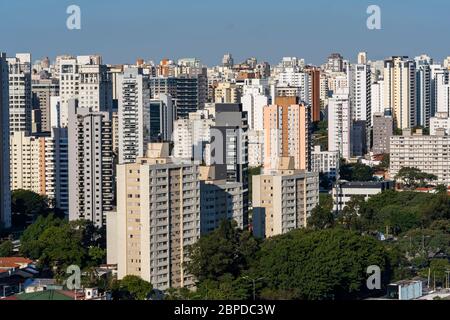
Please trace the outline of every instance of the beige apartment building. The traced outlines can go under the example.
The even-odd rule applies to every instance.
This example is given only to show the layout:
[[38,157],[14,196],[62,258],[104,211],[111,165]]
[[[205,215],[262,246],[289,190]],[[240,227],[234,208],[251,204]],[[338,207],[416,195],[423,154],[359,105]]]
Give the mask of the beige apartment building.
[[435,175],[439,178],[434,183],[450,186],[450,136],[446,135],[444,128],[438,128],[435,135],[423,135],[422,130],[418,129],[414,134],[411,129],[405,129],[402,136],[392,136],[390,140],[390,176],[393,180],[403,167],[417,168],[424,172]]
[[186,273],[184,265],[188,256],[187,247],[195,243],[200,238],[200,193],[199,170],[198,166],[191,163],[173,162],[169,156],[169,145],[165,143],[149,144],[146,158],[138,158],[136,163],[117,165],[117,211],[107,214],[107,229],[108,263],[118,264],[118,278],[122,279],[125,275],[136,275],[152,283],[155,288],[162,290],[170,288],[189,287],[195,285],[192,276]]
[[242,91],[240,87],[233,83],[223,82],[217,84],[217,86],[214,91],[215,103],[240,103],[241,99]]
[[312,210],[319,204],[319,173],[306,172],[297,170],[293,170],[293,162],[292,158],[282,158],[279,170],[268,175],[253,176],[253,226],[254,234],[261,238],[267,238],[286,233],[293,230],[307,226],[307,220],[310,215]]
[[32,191],[45,196],[54,201],[54,205],[65,212],[68,210],[68,158],[67,129],[63,128],[52,128],[50,133],[39,136],[29,136],[24,132],[14,132],[10,139],[10,162],[11,190],[23,189]]
[[294,169],[310,171],[311,161],[311,145],[310,126],[311,120],[310,108],[304,105],[298,104],[298,98],[294,97],[277,97],[274,105],[264,107],[264,147],[265,151],[264,156],[264,169],[266,173],[276,169],[279,165],[278,160],[283,157],[294,157]]
[[415,62],[405,57],[393,57],[390,59],[385,61],[384,70],[384,108],[392,110],[394,120],[394,124],[397,128],[404,129],[411,128],[416,125],[416,71]]

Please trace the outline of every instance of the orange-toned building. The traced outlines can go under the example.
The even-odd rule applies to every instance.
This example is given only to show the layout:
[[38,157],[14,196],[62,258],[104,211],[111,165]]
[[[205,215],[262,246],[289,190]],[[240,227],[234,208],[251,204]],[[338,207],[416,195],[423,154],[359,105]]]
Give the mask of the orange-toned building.
[[281,158],[290,157],[294,158],[294,168],[297,170],[304,170],[309,171],[311,163],[311,142],[310,131],[311,115],[310,108],[302,104],[298,104],[298,97],[277,97],[274,105],[264,107],[264,138],[265,154],[264,169],[266,173],[276,169]]
[[310,92],[311,96],[310,98],[311,106],[311,122],[317,122],[321,120],[320,117],[321,104],[320,101],[320,69],[316,67],[308,67],[306,70],[310,78],[310,84],[311,88]]

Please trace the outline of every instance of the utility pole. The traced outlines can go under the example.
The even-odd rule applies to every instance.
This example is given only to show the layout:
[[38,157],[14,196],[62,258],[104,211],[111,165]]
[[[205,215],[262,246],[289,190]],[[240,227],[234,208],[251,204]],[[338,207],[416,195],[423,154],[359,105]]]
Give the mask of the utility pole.
[[447,270],[445,271],[446,275],[446,289],[450,289],[450,270]]
[[264,277],[258,278],[254,279],[256,278],[249,278],[248,276],[244,276],[241,278],[248,280],[252,282],[253,286],[253,300],[256,301],[256,281],[259,281],[264,279]]

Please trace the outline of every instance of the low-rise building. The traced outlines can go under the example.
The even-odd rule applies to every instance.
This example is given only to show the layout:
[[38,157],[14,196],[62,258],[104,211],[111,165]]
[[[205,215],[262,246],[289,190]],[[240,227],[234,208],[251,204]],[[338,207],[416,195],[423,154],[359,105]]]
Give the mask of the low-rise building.
[[394,181],[367,182],[354,182],[340,181],[334,186],[332,195],[334,204],[333,209],[336,212],[343,210],[351,199],[356,196],[362,196],[367,201],[370,197],[378,194],[386,190],[393,189],[394,187]]

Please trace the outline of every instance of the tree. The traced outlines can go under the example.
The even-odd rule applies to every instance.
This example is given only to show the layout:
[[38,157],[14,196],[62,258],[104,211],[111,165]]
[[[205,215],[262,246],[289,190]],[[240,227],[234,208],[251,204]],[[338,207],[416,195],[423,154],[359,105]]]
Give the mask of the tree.
[[12,225],[16,228],[23,229],[34,221],[35,217],[39,215],[43,215],[45,216],[50,213],[49,202],[48,198],[40,195],[31,191],[19,189],[12,192],[11,197]]
[[390,168],[390,154],[388,153],[389,154],[384,154],[382,158],[382,162],[381,160],[379,167],[382,169],[387,170]]
[[40,247],[42,251],[39,260],[40,263],[47,266],[57,267],[61,270],[66,268],[68,266],[74,264],[84,268],[87,261],[87,251],[86,247],[83,247],[81,240],[83,235],[81,231],[73,229],[70,224],[66,222],[60,226],[53,226],[46,229],[39,238]]
[[339,213],[337,218],[337,222],[344,227],[350,230],[360,230],[360,223],[359,218],[360,212],[362,208],[365,204],[365,200],[364,196],[353,196],[344,209]]
[[153,288],[152,284],[148,282],[137,276],[131,275],[126,275],[123,279],[119,281],[119,289],[121,293],[121,297],[126,300],[146,300],[151,293]]
[[347,164],[341,159],[340,172],[340,177],[342,180],[363,182],[366,181],[372,181],[374,172],[373,168],[366,165],[360,163],[352,164]]
[[42,247],[39,239],[43,232],[49,228],[55,226],[59,226],[64,223],[63,220],[60,219],[51,214],[51,215],[45,217],[43,216],[39,216],[36,221],[25,230],[20,240],[21,240],[20,253],[23,255],[32,259],[38,259],[41,255],[42,251]]
[[194,275],[199,282],[209,279],[215,280],[224,275],[229,274],[236,278],[244,270],[248,267],[250,261],[258,249],[258,243],[249,231],[245,231],[238,229],[235,221],[223,220],[218,229],[207,235],[200,238],[194,245],[189,248],[190,260],[186,266],[188,272]]
[[71,264],[79,265],[82,268],[95,266],[103,262],[105,257],[105,252],[103,247],[102,230],[97,229],[90,221],[82,220],[68,222],[68,221],[57,218],[52,214],[46,217],[39,216],[37,220],[25,230],[21,238],[20,254],[30,258],[39,260],[39,264],[43,267],[56,267],[59,271]]
[[446,281],[447,275],[446,271],[450,271],[450,264],[448,260],[446,259],[432,259],[429,268],[424,268],[420,273],[423,277],[427,277],[430,272],[431,277],[431,281],[430,286],[439,285],[444,286],[446,285]]
[[395,179],[403,182],[404,187],[408,190],[413,190],[419,187],[425,187],[429,183],[431,183],[438,179],[435,175],[422,172],[422,171],[416,168],[406,167],[402,167],[399,171]]
[[388,282],[390,274],[389,255],[381,244],[376,240],[367,236],[361,236],[353,232],[338,228],[334,229],[315,231],[295,230],[287,234],[267,240],[263,243],[254,266],[254,271],[257,276],[263,278],[265,290],[260,292],[261,298],[280,299],[302,299],[313,300],[336,299],[347,299],[369,295],[366,285],[367,276],[366,271],[369,265],[378,265],[382,270],[384,285]]
[[318,230],[333,227],[335,223],[335,218],[332,212],[333,206],[333,200],[331,195],[322,193],[319,196],[319,205],[311,211],[311,215],[308,219],[307,224],[308,228],[314,229]]
[[14,252],[13,251],[14,247],[12,242],[10,241],[5,241],[0,244],[0,257],[7,257],[12,256]]

